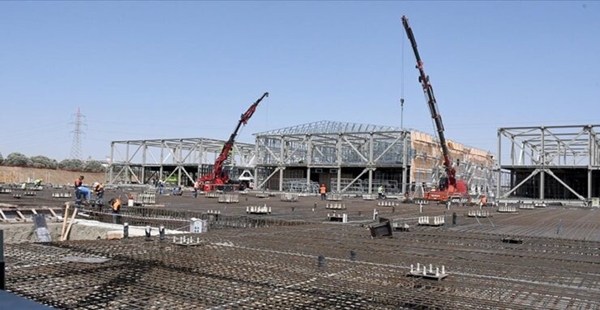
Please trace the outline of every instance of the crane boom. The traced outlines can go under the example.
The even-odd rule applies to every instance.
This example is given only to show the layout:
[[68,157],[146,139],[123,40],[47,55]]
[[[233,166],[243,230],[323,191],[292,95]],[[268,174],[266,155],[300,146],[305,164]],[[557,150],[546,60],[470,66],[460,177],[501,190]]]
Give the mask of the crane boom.
[[242,114],[233,132],[226,143],[224,144],[222,149],[215,161],[213,168],[210,174],[201,177],[199,181],[205,184],[204,187],[205,191],[210,190],[215,184],[218,185],[225,184],[229,179],[223,169],[223,165],[228,158],[231,150],[232,150],[236,137],[242,125],[246,125],[249,119],[251,118],[260,102],[270,94],[266,91],[261,97],[250,106],[246,112]]
[[407,35],[412,47],[417,63],[416,67],[419,71],[419,81],[422,86],[424,94],[427,98],[427,102],[430,110],[431,116],[434,120],[438,136],[441,146],[444,160],[443,162],[448,180],[448,186],[456,187],[456,172],[452,165],[452,163],[444,132],[444,128],[441,115],[439,111],[432,87],[429,78],[425,73],[424,67],[418,50],[416,41],[412,29],[409,24],[407,16],[402,16],[402,22]]

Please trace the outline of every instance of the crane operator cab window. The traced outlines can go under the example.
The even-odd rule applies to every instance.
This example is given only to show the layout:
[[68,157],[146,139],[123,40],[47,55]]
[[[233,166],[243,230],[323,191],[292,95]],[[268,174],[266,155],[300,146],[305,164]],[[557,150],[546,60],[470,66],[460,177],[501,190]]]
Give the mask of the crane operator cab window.
[[448,187],[448,178],[446,177],[441,177],[439,181],[439,190],[442,191],[446,190]]

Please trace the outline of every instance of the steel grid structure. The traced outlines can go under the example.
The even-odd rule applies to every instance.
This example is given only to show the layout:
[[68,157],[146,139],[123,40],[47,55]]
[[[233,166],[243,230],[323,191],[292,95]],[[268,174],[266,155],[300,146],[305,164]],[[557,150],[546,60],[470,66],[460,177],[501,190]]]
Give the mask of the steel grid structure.
[[[284,181],[291,178],[296,182],[300,178],[284,174],[287,168],[304,169],[305,184],[309,187],[316,180],[311,180],[311,174],[328,172],[331,176],[331,189],[336,192],[352,192],[351,188],[362,189],[368,193],[372,193],[374,188],[380,184],[389,185],[392,181],[400,185],[396,187],[400,195],[417,189],[406,186],[415,183],[417,188],[423,185],[437,184],[436,179],[439,175],[440,160],[426,150],[416,149],[411,146],[411,134],[415,130],[404,130],[398,127],[328,121],[322,121],[269,131],[255,134],[257,160],[255,174],[255,184],[262,189],[273,176],[279,181],[278,190],[285,190]],[[463,164],[459,170],[469,180],[484,187],[495,183],[490,180],[493,176],[490,172],[493,167],[471,165],[468,156],[461,158]],[[375,175],[377,170],[399,171],[400,178],[386,177],[383,172]],[[421,144],[426,148],[435,148],[436,139],[430,138],[428,144]],[[360,172],[350,175],[343,173],[353,169]],[[362,182],[365,174],[367,175],[364,188]],[[415,166],[416,160],[421,164]],[[415,169],[415,173],[411,173],[411,169]]]
[[[501,170],[509,171],[511,175],[511,187],[506,191],[501,193],[501,187],[497,187],[497,196],[503,198],[514,196],[532,198],[543,200],[576,200],[588,202],[594,197],[600,196],[600,152],[600,137],[598,131],[600,125],[565,125],[557,126],[507,127],[498,129],[498,160],[501,169],[497,172],[500,179]],[[504,151],[508,157],[505,161],[502,156]]]
[[[356,225],[334,225],[313,224],[265,228],[210,230],[206,233],[169,236],[163,240],[154,233],[147,239],[143,237],[114,240],[88,240],[53,242],[43,246],[28,243],[6,244],[7,289],[18,295],[58,309],[394,309],[565,309],[596,309],[600,308],[597,241],[570,240],[529,235],[523,245],[503,242],[505,233],[491,233],[417,228],[399,238],[370,238],[364,228]],[[443,265],[448,275],[443,281],[433,281],[406,276],[417,265],[428,266],[431,273]]]
[[[125,183],[147,183],[148,171],[152,169],[157,170],[160,176],[168,173],[167,179],[177,175],[177,184],[181,185],[186,178],[193,183],[195,179],[192,174],[207,170],[213,163],[227,141],[205,138],[183,138],[178,139],[159,139],[111,141],[111,147],[108,184]],[[229,165],[244,168],[251,168],[255,160],[255,148],[252,144],[236,142],[233,147]]]

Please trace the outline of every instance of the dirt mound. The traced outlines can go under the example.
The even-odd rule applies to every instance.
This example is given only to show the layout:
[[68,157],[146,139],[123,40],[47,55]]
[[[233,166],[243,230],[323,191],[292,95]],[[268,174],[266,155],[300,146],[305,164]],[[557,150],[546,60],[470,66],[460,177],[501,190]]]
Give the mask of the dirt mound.
[[21,183],[30,180],[43,179],[43,183],[62,184],[72,184],[77,177],[81,175],[85,175],[85,183],[91,184],[94,182],[102,182],[106,183],[106,178],[105,173],[76,172],[51,169],[44,169],[20,167],[12,167],[0,166],[0,183]]

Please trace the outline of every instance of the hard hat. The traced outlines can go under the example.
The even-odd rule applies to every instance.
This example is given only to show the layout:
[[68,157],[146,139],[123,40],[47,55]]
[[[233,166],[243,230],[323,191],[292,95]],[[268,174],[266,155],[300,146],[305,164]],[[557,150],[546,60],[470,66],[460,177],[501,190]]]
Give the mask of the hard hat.
[[100,184],[98,182],[94,182],[93,185],[93,187],[96,187]]

